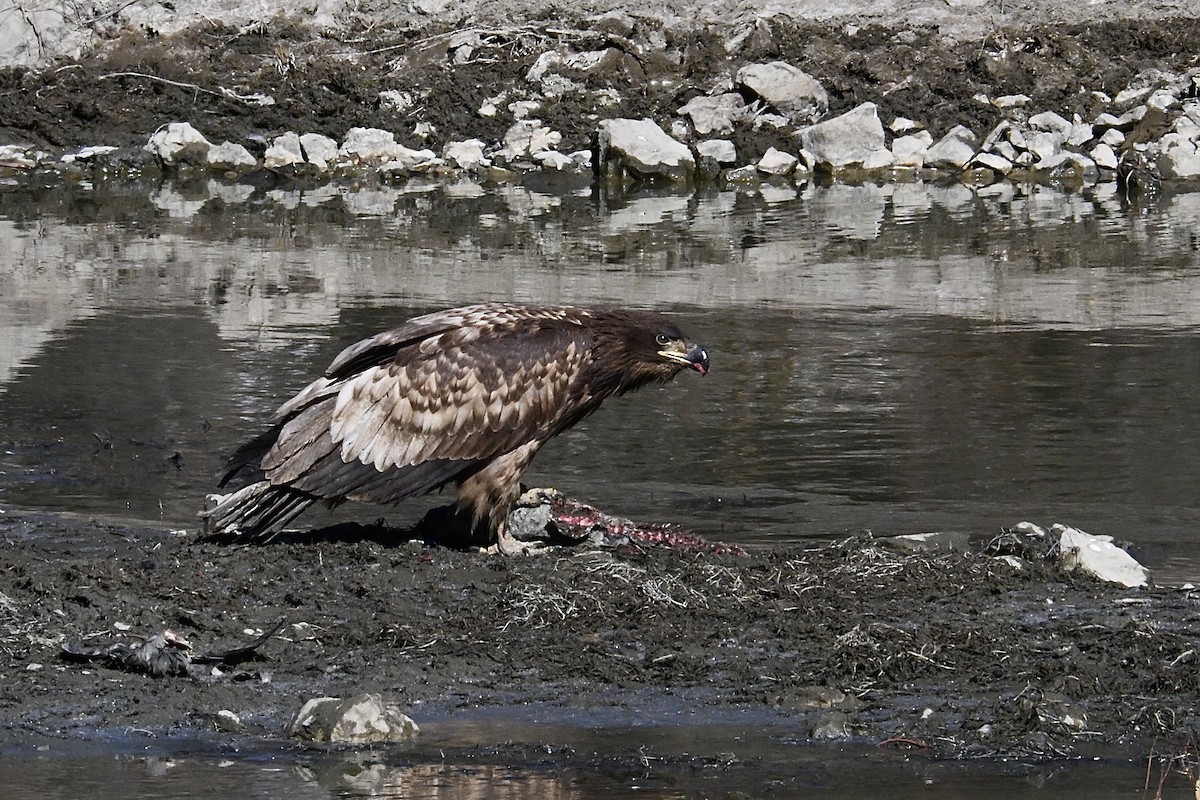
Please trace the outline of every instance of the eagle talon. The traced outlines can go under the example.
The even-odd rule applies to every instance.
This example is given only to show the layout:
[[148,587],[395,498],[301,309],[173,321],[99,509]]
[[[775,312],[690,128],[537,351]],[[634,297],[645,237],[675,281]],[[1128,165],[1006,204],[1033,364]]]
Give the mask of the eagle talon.
[[538,554],[546,550],[546,543],[535,541],[520,541],[508,534],[507,530],[503,529],[497,532],[497,542],[481,551],[487,554],[497,554],[510,557],[517,556]]

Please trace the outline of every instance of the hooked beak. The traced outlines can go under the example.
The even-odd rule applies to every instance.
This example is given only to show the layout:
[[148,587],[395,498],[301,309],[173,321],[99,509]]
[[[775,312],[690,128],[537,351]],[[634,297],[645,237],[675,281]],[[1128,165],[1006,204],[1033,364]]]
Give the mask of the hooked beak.
[[677,348],[659,350],[659,355],[670,361],[693,369],[703,376],[710,370],[710,360],[705,348],[698,344],[693,344],[689,347],[683,343],[679,343]]

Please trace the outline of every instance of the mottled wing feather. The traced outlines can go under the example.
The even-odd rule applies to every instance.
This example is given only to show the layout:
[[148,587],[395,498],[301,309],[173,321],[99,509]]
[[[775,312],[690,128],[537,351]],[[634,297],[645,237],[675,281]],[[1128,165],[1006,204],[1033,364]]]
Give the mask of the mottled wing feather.
[[368,367],[386,362],[398,351],[417,344],[427,356],[441,345],[440,335],[448,333],[461,344],[468,344],[478,338],[485,338],[499,327],[507,327],[523,321],[542,320],[560,320],[572,315],[577,317],[587,312],[577,309],[548,306],[543,307],[501,303],[487,303],[440,311],[412,318],[399,327],[376,335],[348,347],[337,356],[326,371],[326,377],[337,379],[351,376]]
[[328,430],[344,462],[359,461],[381,471],[444,459],[466,461],[494,457],[530,440],[550,435],[570,399],[570,387],[582,368],[587,352],[582,327],[559,322],[490,329],[483,336],[477,326],[443,332],[399,353],[392,362],[368,368],[344,383],[338,394]]
[[443,342],[443,334],[450,334],[463,346],[492,333],[498,327],[506,327],[523,321],[577,319],[589,315],[585,310],[551,306],[541,307],[499,303],[491,303],[446,310],[412,318],[400,326],[360,341],[344,349],[327,368],[323,377],[316,380],[282,405],[275,413],[275,420],[283,420],[300,410],[340,391],[345,381],[371,367],[391,362],[398,352],[415,346],[427,355],[435,351]]

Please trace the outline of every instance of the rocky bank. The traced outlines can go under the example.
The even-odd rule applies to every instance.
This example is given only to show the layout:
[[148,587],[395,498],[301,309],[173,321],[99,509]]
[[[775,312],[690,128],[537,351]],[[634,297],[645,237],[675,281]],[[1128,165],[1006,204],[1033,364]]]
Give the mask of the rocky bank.
[[1019,4],[997,12],[972,2],[931,5],[909,3],[874,5],[765,4],[760,7],[582,6],[566,14],[520,4],[387,4],[368,15],[333,2],[300,11],[267,5],[125,5],[96,16],[28,14],[7,32],[9,67],[0,78],[0,156],[9,170],[206,170],[244,181],[317,180],[345,177],[400,181],[415,173],[474,174],[482,180],[511,180],[531,171],[574,172],[627,181],[891,180],[1048,181],[1068,186],[1120,179],[1134,188],[1200,177],[1199,18],[1188,3],[1101,3],[1082,13],[1077,3]]

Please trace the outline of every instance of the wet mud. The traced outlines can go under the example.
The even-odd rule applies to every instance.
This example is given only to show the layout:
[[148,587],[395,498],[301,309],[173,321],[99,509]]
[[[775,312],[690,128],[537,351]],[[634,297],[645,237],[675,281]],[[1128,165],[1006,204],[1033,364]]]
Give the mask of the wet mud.
[[[0,749],[20,749],[55,740],[197,737],[215,742],[285,741],[290,718],[308,698],[380,692],[394,696],[419,723],[453,721],[535,704],[553,713],[601,713],[610,721],[660,715],[667,726],[681,714],[716,725],[748,710],[798,740],[850,741],[944,757],[1126,755],[1172,748],[1185,755],[1198,719],[1197,596],[1188,589],[1127,590],[1058,572],[1049,561],[1031,558],[1019,569],[982,551],[912,554],[867,537],[803,548],[724,554],[630,542],[554,547],[535,557],[511,558],[425,545],[401,530],[347,525],[267,545],[234,547],[152,527],[5,510],[0,522],[5,569],[0,605],[0,651],[4,655]],[[201,665],[161,678],[106,662],[87,663],[62,652],[130,645],[167,629],[202,651],[235,651],[282,621],[284,627],[233,664]],[[221,711],[237,714],[242,726],[230,732]]]

